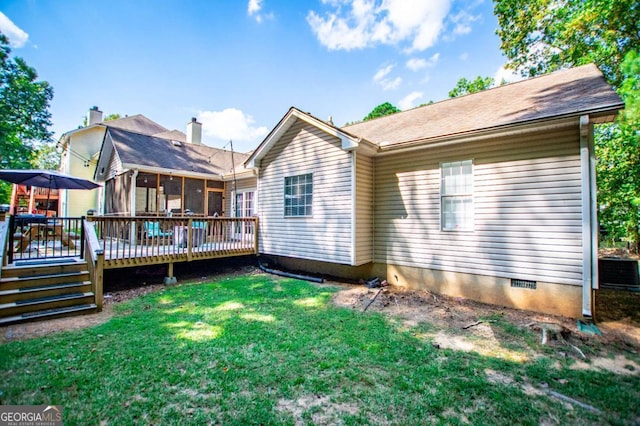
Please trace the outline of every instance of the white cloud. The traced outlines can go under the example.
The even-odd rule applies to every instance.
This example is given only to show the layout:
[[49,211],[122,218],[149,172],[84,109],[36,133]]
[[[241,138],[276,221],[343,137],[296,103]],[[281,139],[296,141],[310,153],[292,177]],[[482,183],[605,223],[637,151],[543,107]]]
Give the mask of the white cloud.
[[415,91],[410,93],[398,102],[398,107],[402,110],[407,110],[416,107],[416,101],[423,97],[423,92]]
[[414,71],[418,71],[425,68],[435,66],[439,59],[440,53],[436,53],[431,56],[428,60],[423,58],[412,58],[407,61],[406,65],[410,70]]
[[322,2],[333,9],[323,16],[311,10],[307,16],[307,21],[318,40],[330,50],[346,50],[366,48],[379,44],[396,45],[402,43],[407,52],[422,51],[434,45],[444,26],[444,22],[452,0],[384,0],[349,0],[339,1],[332,0]]
[[402,82],[402,77],[390,78],[389,75],[396,65],[391,64],[379,69],[375,74],[373,78],[374,83],[380,85],[385,91],[390,90],[397,89]]
[[459,59],[462,61],[466,61],[469,57],[469,56],[468,52],[463,52],[463,53],[459,55]]
[[28,39],[29,35],[23,30],[14,24],[4,13],[0,12],[0,31],[9,38],[10,46],[14,48],[19,48],[23,47],[26,43]]
[[508,83],[520,81],[525,78],[510,69],[506,69],[504,65],[499,68],[493,76],[494,80],[494,85],[499,86],[503,79]]
[[261,12],[263,8],[263,0],[249,0],[247,10],[248,15],[252,17],[260,24],[264,19],[270,19],[274,17],[273,13],[265,14]]
[[262,1],[264,0],[249,0],[248,7],[248,13],[250,16],[257,13],[261,10],[262,6]]
[[461,11],[450,18],[454,25],[453,33],[456,35],[464,35],[470,33],[472,29],[471,24],[476,21],[480,19],[481,16],[479,15],[474,16],[465,11]]
[[375,82],[379,82],[386,78],[388,74],[392,71],[395,66],[396,65],[389,65],[387,66],[382,68],[377,71],[373,78]]
[[[256,126],[253,117],[235,108],[228,108],[221,111],[200,111],[198,114],[198,119],[203,125],[203,131],[204,135],[225,143],[231,140],[238,142],[237,146],[247,146],[241,151],[247,151],[254,148],[268,133],[268,128],[265,126]],[[242,150],[237,148],[238,152]]]

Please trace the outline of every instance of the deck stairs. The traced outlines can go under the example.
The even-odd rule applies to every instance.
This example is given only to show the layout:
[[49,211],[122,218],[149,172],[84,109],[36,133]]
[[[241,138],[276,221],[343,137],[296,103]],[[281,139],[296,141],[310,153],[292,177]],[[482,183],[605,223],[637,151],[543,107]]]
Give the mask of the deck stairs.
[[67,259],[49,259],[45,260],[16,262],[8,266],[3,266],[0,277],[0,326],[8,324],[96,312],[97,308],[86,261],[76,258]]

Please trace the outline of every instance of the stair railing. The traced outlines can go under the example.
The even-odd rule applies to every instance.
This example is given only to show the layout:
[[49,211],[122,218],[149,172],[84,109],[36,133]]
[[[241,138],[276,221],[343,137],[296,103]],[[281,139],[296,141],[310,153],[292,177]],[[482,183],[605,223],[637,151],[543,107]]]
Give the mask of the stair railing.
[[98,239],[95,227],[95,223],[90,218],[87,220],[83,220],[83,226],[84,258],[87,263],[95,297],[95,301],[98,311],[102,311],[103,301],[104,254],[104,251]]

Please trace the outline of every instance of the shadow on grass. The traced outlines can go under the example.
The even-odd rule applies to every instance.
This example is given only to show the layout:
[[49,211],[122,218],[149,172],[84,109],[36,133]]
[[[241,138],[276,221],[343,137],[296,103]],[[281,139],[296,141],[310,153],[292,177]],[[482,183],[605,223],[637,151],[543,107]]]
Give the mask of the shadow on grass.
[[[65,419],[70,424],[178,424],[279,424],[312,423],[381,424],[470,423],[510,424],[630,422],[640,415],[639,409],[633,402],[640,398],[638,378],[555,368],[547,357],[523,363],[459,351],[436,349],[430,340],[415,336],[417,329],[400,330],[383,315],[356,312],[331,306],[329,302],[334,289],[289,279],[277,279],[260,275],[222,279],[213,283],[178,286],[125,303],[120,313],[109,322],[87,330],[0,346],[0,388],[4,391],[3,404],[57,404],[63,406]],[[542,393],[528,393],[525,385],[542,383],[603,410],[600,415],[579,408],[568,410],[565,404]]]

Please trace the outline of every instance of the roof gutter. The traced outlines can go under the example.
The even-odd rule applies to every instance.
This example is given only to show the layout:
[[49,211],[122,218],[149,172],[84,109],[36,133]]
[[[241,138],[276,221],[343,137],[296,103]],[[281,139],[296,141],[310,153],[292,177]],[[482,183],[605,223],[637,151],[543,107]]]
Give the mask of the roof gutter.
[[170,175],[176,176],[189,177],[212,180],[216,180],[223,181],[223,175],[214,173],[205,173],[181,170],[169,169],[157,167],[128,163],[123,163],[122,165],[123,169],[127,169],[136,170],[143,173],[148,172],[153,173],[157,173],[165,175]]

